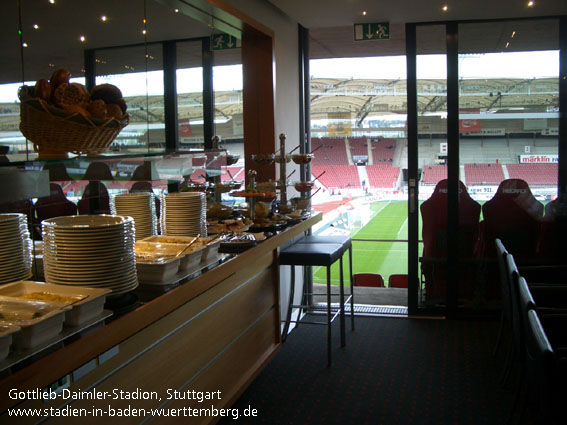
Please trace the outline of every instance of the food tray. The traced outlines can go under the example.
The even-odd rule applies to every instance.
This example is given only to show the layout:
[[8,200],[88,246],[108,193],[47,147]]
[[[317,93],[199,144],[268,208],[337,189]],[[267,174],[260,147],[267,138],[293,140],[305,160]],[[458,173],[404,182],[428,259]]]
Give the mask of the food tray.
[[[11,297],[17,299],[27,299],[52,303],[64,304],[71,303],[71,309],[66,312],[64,324],[68,326],[79,326],[102,313],[107,294],[111,293],[111,289],[99,288],[92,288],[80,286],[69,286],[30,281],[19,281],[0,287],[0,296]],[[65,297],[70,299],[66,299],[57,300],[57,297]],[[36,297],[32,294],[38,294]]]
[[185,236],[163,235],[155,235],[151,236],[141,239],[139,242],[167,243],[178,244],[187,244],[191,243],[194,237],[190,236]]
[[171,258],[167,259],[157,258],[153,261],[149,260],[136,260],[136,267],[139,281],[142,282],[152,284],[159,284],[169,280],[178,273],[180,265],[180,258]]
[[55,337],[62,331],[66,311],[70,309],[70,306],[65,306],[60,303],[48,303],[25,300],[21,300],[7,297],[0,297],[0,312],[5,318],[3,323],[18,325],[22,330],[13,337],[13,346],[15,350],[31,349]]
[[[219,250],[220,245],[220,241],[217,239],[210,242],[208,242],[203,252],[201,260],[201,264],[204,264],[209,262],[215,258],[217,257]],[[202,239],[206,242],[207,238]]]
[[175,257],[179,255],[186,247],[188,243],[171,243],[153,242],[149,242],[144,240],[140,240],[135,242],[135,252],[137,257],[141,256],[150,258],[154,256],[157,257]]
[[19,331],[20,327],[15,325],[7,324],[0,324],[0,361],[6,358],[9,354],[12,343],[13,338],[13,334]]
[[190,269],[199,264],[200,264],[205,248],[201,246],[200,248],[198,247],[194,250],[189,252],[180,258],[179,271],[185,271]]

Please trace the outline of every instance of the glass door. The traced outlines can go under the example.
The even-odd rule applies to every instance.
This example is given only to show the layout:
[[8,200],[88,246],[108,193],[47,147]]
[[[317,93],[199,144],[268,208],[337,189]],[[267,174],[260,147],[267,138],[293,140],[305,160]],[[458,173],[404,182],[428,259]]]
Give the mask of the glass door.
[[[494,241],[496,237],[505,240],[520,260],[532,261],[552,253],[552,247],[540,244],[546,238],[544,222],[554,219],[563,198],[561,187],[566,175],[560,156],[560,132],[565,128],[565,116],[560,116],[560,104],[565,105],[565,46],[560,46],[560,26],[565,26],[565,19],[541,19],[423,24],[407,24],[406,29],[408,76],[408,209],[409,244],[408,267],[410,281],[409,314],[441,314],[452,316],[466,312],[490,310],[498,306],[499,290],[494,258]],[[516,211],[510,208],[519,204],[523,207]]]

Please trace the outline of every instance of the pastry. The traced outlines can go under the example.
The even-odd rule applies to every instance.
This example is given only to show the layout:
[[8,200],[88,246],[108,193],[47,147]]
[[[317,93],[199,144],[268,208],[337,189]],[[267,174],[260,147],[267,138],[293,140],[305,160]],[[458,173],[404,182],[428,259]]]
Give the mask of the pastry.
[[62,109],[66,110],[66,111],[74,113],[78,113],[86,117],[90,116],[89,112],[83,106],[76,104],[64,104],[66,105],[62,105]]
[[54,90],[60,85],[63,83],[69,83],[70,76],[70,72],[68,70],[64,69],[59,69],[55,71],[54,71],[50,79],[50,83],[52,88],[52,90]]
[[89,100],[90,96],[90,95],[85,86],[79,83],[70,83],[77,88],[82,95],[86,102]]
[[85,94],[77,85],[73,84],[65,83],[61,83],[55,90],[53,94],[53,99],[55,104],[61,107],[68,105],[78,105],[85,104],[87,101]]
[[110,84],[101,84],[94,87],[91,91],[91,99],[94,100],[101,99],[107,104],[117,104],[122,100],[122,93],[119,88],[114,85]]
[[103,100],[99,99],[90,102],[89,103],[87,107],[87,111],[91,114],[93,118],[104,119],[106,118],[107,112],[106,105]]
[[34,96],[48,102],[50,100],[51,94],[51,86],[49,82],[45,79],[41,79],[36,82],[34,90]]
[[123,115],[122,110],[118,105],[110,103],[105,105],[106,109],[106,117],[109,118],[114,118],[118,120],[120,120],[121,119]]

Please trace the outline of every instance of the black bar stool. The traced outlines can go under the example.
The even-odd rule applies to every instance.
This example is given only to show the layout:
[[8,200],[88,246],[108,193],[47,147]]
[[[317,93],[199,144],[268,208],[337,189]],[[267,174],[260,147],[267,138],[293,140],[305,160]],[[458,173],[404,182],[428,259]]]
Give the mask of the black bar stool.
[[342,245],[338,244],[306,243],[296,243],[281,250],[279,256],[279,265],[291,265],[291,278],[290,295],[287,314],[282,337],[284,341],[289,328],[289,324],[299,320],[291,320],[292,308],[307,308],[312,306],[304,305],[293,305],[295,281],[295,266],[325,266],[327,269],[327,277],[326,281],[327,287],[327,318],[326,322],[314,321],[301,321],[302,324],[310,324],[327,325],[327,339],[328,365],[331,365],[331,324],[338,315],[340,317],[341,331],[341,346],[345,347],[345,326],[344,293],[343,264],[341,260],[340,265],[340,307],[338,312],[333,317],[331,314],[331,267],[334,262],[341,259],[344,251]]
[[[311,243],[334,244],[340,244],[343,250],[340,256],[342,256],[347,249],[349,253],[349,274],[350,296],[345,301],[346,304],[350,301],[351,330],[355,331],[354,312],[354,295],[353,284],[352,241],[350,236],[338,235],[331,235],[327,236],[319,235],[310,235],[304,237],[297,242],[300,243]],[[342,264],[342,257],[341,262]]]

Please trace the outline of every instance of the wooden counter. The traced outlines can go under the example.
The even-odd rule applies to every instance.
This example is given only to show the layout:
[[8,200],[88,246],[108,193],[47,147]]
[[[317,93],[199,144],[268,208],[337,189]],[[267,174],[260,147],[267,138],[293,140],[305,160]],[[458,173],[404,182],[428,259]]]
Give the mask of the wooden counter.
[[[84,409],[102,408],[105,412],[109,405],[114,409],[189,408],[228,408],[279,349],[280,331],[278,247],[304,232],[322,219],[319,213],[248,250],[76,341],[46,356],[0,381],[2,423],[34,423],[38,420],[8,418],[6,409],[16,406],[20,408],[61,408],[69,404],[69,408]],[[54,400],[14,400],[9,397],[9,390],[25,391],[45,388],[82,367],[92,369],[82,377],[73,380],[67,394],[76,394],[77,390],[104,392],[122,391],[129,394],[139,394],[139,391],[154,392],[162,399],[142,400],[131,399],[105,400],[65,400],[60,397]],[[221,398],[200,403],[195,400],[166,400],[169,391],[221,391]],[[188,417],[159,418],[159,424],[173,422],[203,424],[216,422],[219,417]],[[120,423],[140,423],[149,417],[121,417]],[[81,417],[81,422],[99,422],[109,416],[96,417],[86,414]],[[68,418],[52,418],[48,423],[70,423]]]

